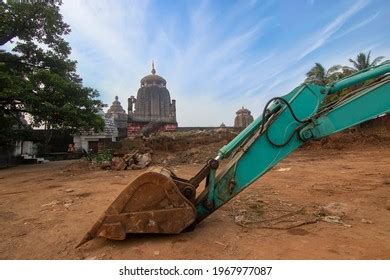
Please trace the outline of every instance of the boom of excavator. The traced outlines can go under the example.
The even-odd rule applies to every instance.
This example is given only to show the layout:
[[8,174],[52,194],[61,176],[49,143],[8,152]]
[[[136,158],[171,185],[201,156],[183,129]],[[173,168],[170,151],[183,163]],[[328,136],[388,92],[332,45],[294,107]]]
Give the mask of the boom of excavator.
[[[151,233],[176,234],[193,227],[243,190],[307,141],[322,138],[376,117],[390,112],[390,63],[386,63],[356,73],[332,84],[324,86],[305,84],[299,86],[285,96],[271,99],[264,108],[263,114],[220,150],[215,159],[210,159],[202,169],[190,180],[181,179],[167,169],[155,167],[141,175],[124,189],[87,233],[78,245],[79,246],[96,237],[118,240],[124,240],[128,233]],[[335,102],[323,107],[324,98],[331,94],[337,94],[350,87],[356,88]],[[220,160],[230,156],[230,162],[217,174]],[[197,195],[197,188],[205,178],[205,189]]]

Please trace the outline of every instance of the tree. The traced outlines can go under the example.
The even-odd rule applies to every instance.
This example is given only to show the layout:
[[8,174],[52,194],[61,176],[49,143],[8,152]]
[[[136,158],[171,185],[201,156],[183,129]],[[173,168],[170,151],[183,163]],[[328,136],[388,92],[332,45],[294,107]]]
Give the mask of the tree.
[[306,83],[312,83],[320,85],[325,85],[329,83],[333,82],[341,78],[343,74],[342,70],[342,66],[338,65],[333,66],[326,70],[323,66],[323,65],[319,63],[315,63],[315,66],[310,69],[306,74],[305,84]]
[[[350,59],[349,60],[353,65],[353,67],[347,66],[336,65],[331,67],[327,70],[319,63],[315,63],[315,66],[310,69],[306,74],[305,83],[312,83],[324,86],[328,84],[336,81],[352,74],[358,71],[364,70],[369,67],[375,66],[381,62],[385,58],[382,56],[375,58],[371,63],[370,56],[371,52],[368,52],[368,54],[360,53],[357,55],[356,60]],[[336,101],[350,92],[361,86],[360,85],[356,85],[349,88],[342,90],[339,94],[331,95],[327,96],[323,102],[323,106]],[[389,59],[383,63],[390,63]]]
[[102,104],[98,99],[99,93],[94,89],[82,86],[82,80],[76,73],[76,62],[68,58],[71,51],[69,44],[62,37],[70,32],[70,27],[64,22],[59,10],[62,1],[39,1],[28,3],[21,1],[0,1],[0,46],[9,48],[13,46],[12,51],[0,50],[0,145],[13,140],[15,127],[21,127],[25,126],[20,120],[20,115],[27,114],[31,119],[31,125],[37,127],[43,125],[48,128],[59,129],[70,129],[76,132],[83,129],[103,129],[104,121],[97,113]]
[[354,67],[344,67],[347,69],[351,71],[351,72],[355,72],[363,70],[370,67],[375,66],[381,62],[384,58],[384,56],[382,56],[376,57],[372,62],[370,56],[371,55],[371,51],[369,51],[367,55],[364,53],[362,53],[362,52],[357,55],[355,59],[349,59],[349,62],[351,62],[353,66]]

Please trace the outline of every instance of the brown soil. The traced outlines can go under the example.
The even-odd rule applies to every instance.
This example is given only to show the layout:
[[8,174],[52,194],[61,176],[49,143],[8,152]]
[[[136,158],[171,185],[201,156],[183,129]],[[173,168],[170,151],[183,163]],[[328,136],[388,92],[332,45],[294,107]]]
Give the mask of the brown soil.
[[135,150],[136,150],[142,153],[147,152],[151,153],[152,157],[152,162],[159,165],[168,166],[183,164],[203,163],[208,159],[216,156],[218,150],[232,140],[239,132],[233,129],[216,128],[209,130],[195,130],[182,132],[166,133],[160,133],[151,137],[146,138],[142,137],[136,137],[129,139],[122,140],[120,144],[116,147],[115,152],[120,155],[126,154]]
[[[184,164],[203,163],[210,158],[214,158],[217,154],[218,150],[229,142],[240,132],[231,128],[217,128],[210,130],[198,130],[170,133],[159,133],[147,138],[139,137],[123,140],[117,145],[115,152],[120,155],[123,155],[136,150],[142,153],[147,152],[151,153],[152,157],[152,162],[159,165],[168,166]],[[302,150],[313,150],[317,151],[326,150],[346,150],[373,147],[377,149],[386,149],[390,148],[390,116],[386,116],[365,123],[359,126],[317,141],[311,141],[302,146]]]
[[[7,259],[390,259],[390,210],[385,209],[390,197],[390,149],[366,144],[344,150],[326,149],[302,149],[281,163],[229,203],[214,213],[196,227],[194,231],[175,235],[145,235],[131,236],[125,241],[109,241],[96,238],[78,249],[73,248],[98,217],[125,186],[142,172],[137,170],[120,171],[90,170],[87,163],[74,161],[51,162],[43,165],[26,165],[0,171],[0,259]],[[322,206],[337,204],[342,206],[342,223],[329,223],[321,220]],[[201,164],[185,164],[174,167],[176,173],[187,178],[193,175],[201,168]]]
[[[307,144],[274,168],[249,188],[198,225],[195,230],[177,235],[134,235],[123,241],[93,240],[78,249],[73,248],[99,216],[127,184],[144,171],[140,170],[113,171],[102,170],[86,161],[72,161],[52,162],[42,165],[25,165],[0,171],[0,259],[7,259],[390,259],[390,118],[386,117],[329,138]],[[122,141],[117,148],[117,154],[123,154],[135,149],[141,152],[151,152],[153,163],[169,166],[179,176],[189,178],[197,172],[208,158],[215,156],[218,150],[235,136],[237,132],[226,129],[217,129],[209,131],[193,131],[170,134],[160,134],[146,139],[138,138]]]

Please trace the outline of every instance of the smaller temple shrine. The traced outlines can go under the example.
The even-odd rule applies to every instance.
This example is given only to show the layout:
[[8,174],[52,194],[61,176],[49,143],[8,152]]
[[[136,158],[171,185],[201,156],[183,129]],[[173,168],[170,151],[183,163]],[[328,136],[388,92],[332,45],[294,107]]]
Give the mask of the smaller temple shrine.
[[112,119],[107,117],[101,109],[98,113],[103,119],[105,123],[104,131],[97,132],[92,129],[84,131],[73,136],[74,147],[75,151],[80,151],[97,153],[109,147],[113,143],[111,142],[116,142],[118,135],[118,131],[117,127]]
[[166,80],[162,77],[156,74],[154,63],[152,63],[152,68],[151,75],[148,75],[141,79],[140,87],[137,93],[137,98],[131,96],[128,100],[128,135],[140,133],[144,127],[152,125],[161,131],[175,131],[177,127],[176,114],[176,101],[170,98],[170,94],[166,86]]
[[115,100],[107,111],[107,112],[105,116],[108,118],[113,119],[114,122],[118,130],[118,138],[122,139],[127,137],[127,125],[128,117],[126,111],[122,108],[121,104],[118,100],[118,96],[115,96]]
[[254,119],[252,115],[251,114],[250,110],[247,109],[243,107],[236,112],[236,116],[234,122],[234,127],[243,129],[243,128],[247,127],[250,123],[254,121]]

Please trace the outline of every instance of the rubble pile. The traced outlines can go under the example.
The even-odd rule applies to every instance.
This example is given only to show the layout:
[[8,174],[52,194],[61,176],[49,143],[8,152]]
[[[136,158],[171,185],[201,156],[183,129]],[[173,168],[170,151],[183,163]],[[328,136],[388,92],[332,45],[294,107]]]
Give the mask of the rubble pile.
[[217,129],[197,130],[193,130],[181,132],[159,133],[149,137],[138,136],[126,139],[121,142],[121,145],[115,152],[119,154],[127,154],[136,150],[140,153],[149,153],[152,158],[152,163],[165,166],[193,163],[204,163],[210,158],[214,158],[217,154],[219,149],[233,139],[238,133],[236,130],[223,128],[215,128]]
[[145,168],[150,165],[152,159],[150,153],[141,153],[137,151],[134,151],[134,152],[126,154],[122,157],[114,157],[112,158],[110,167],[114,170],[137,170]]

